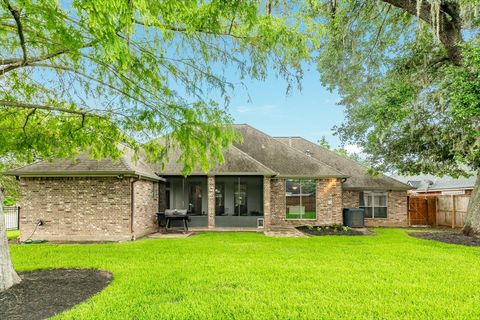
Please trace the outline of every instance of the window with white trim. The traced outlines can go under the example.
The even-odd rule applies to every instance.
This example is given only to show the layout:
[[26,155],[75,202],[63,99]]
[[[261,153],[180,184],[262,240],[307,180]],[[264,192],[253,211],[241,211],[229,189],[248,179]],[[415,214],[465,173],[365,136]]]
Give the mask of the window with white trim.
[[360,192],[360,198],[359,207],[365,209],[365,218],[387,218],[388,211],[387,206],[388,208],[388,193],[386,192],[362,191],[364,192]]

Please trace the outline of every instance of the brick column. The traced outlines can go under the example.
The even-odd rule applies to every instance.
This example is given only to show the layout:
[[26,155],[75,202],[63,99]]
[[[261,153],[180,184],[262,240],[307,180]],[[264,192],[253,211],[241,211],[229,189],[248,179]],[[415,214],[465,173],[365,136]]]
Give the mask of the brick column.
[[271,222],[271,181],[270,177],[265,176],[263,180],[263,203],[264,223],[264,227],[265,229],[270,226]]
[[207,191],[208,195],[207,201],[208,227],[209,228],[215,228],[215,177],[213,176],[208,176],[207,181]]
[[322,225],[335,224],[340,224],[343,222],[342,209],[342,185],[340,179],[332,178],[328,179],[317,179],[317,193],[316,197],[317,203],[316,202],[317,208],[317,223]]

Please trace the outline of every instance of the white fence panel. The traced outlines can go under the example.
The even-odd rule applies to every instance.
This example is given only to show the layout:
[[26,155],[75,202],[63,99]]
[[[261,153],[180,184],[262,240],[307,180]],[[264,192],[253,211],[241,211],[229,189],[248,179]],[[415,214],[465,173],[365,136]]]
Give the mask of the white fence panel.
[[8,230],[18,230],[19,228],[19,207],[3,207],[4,216],[6,228]]

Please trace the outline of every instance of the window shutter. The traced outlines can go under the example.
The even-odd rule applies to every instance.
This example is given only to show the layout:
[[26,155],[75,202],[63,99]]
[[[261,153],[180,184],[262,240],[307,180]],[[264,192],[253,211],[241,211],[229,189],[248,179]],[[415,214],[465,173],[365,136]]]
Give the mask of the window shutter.
[[362,191],[360,192],[359,193],[359,207],[364,207],[365,205],[364,196],[364,192]]

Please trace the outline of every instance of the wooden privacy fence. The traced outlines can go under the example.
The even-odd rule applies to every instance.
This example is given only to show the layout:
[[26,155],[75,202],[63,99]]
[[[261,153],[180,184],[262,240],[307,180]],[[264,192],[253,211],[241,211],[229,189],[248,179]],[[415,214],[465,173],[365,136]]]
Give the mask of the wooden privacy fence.
[[468,204],[470,199],[470,195],[440,195],[437,200],[438,204],[437,213],[437,225],[442,226],[449,226],[453,228],[463,227],[465,220]]
[[429,225],[434,226],[436,223],[436,197],[432,196],[411,196],[408,200],[408,219],[409,225]]
[[423,195],[421,196],[409,196],[408,203],[408,219],[409,225],[447,226],[453,228],[458,228],[463,227],[470,197],[469,195]]
[[3,210],[6,228],[8,230],[18,230],[19,228],[19,214],[20,208],[15,206],[13,207],[3,207]]

